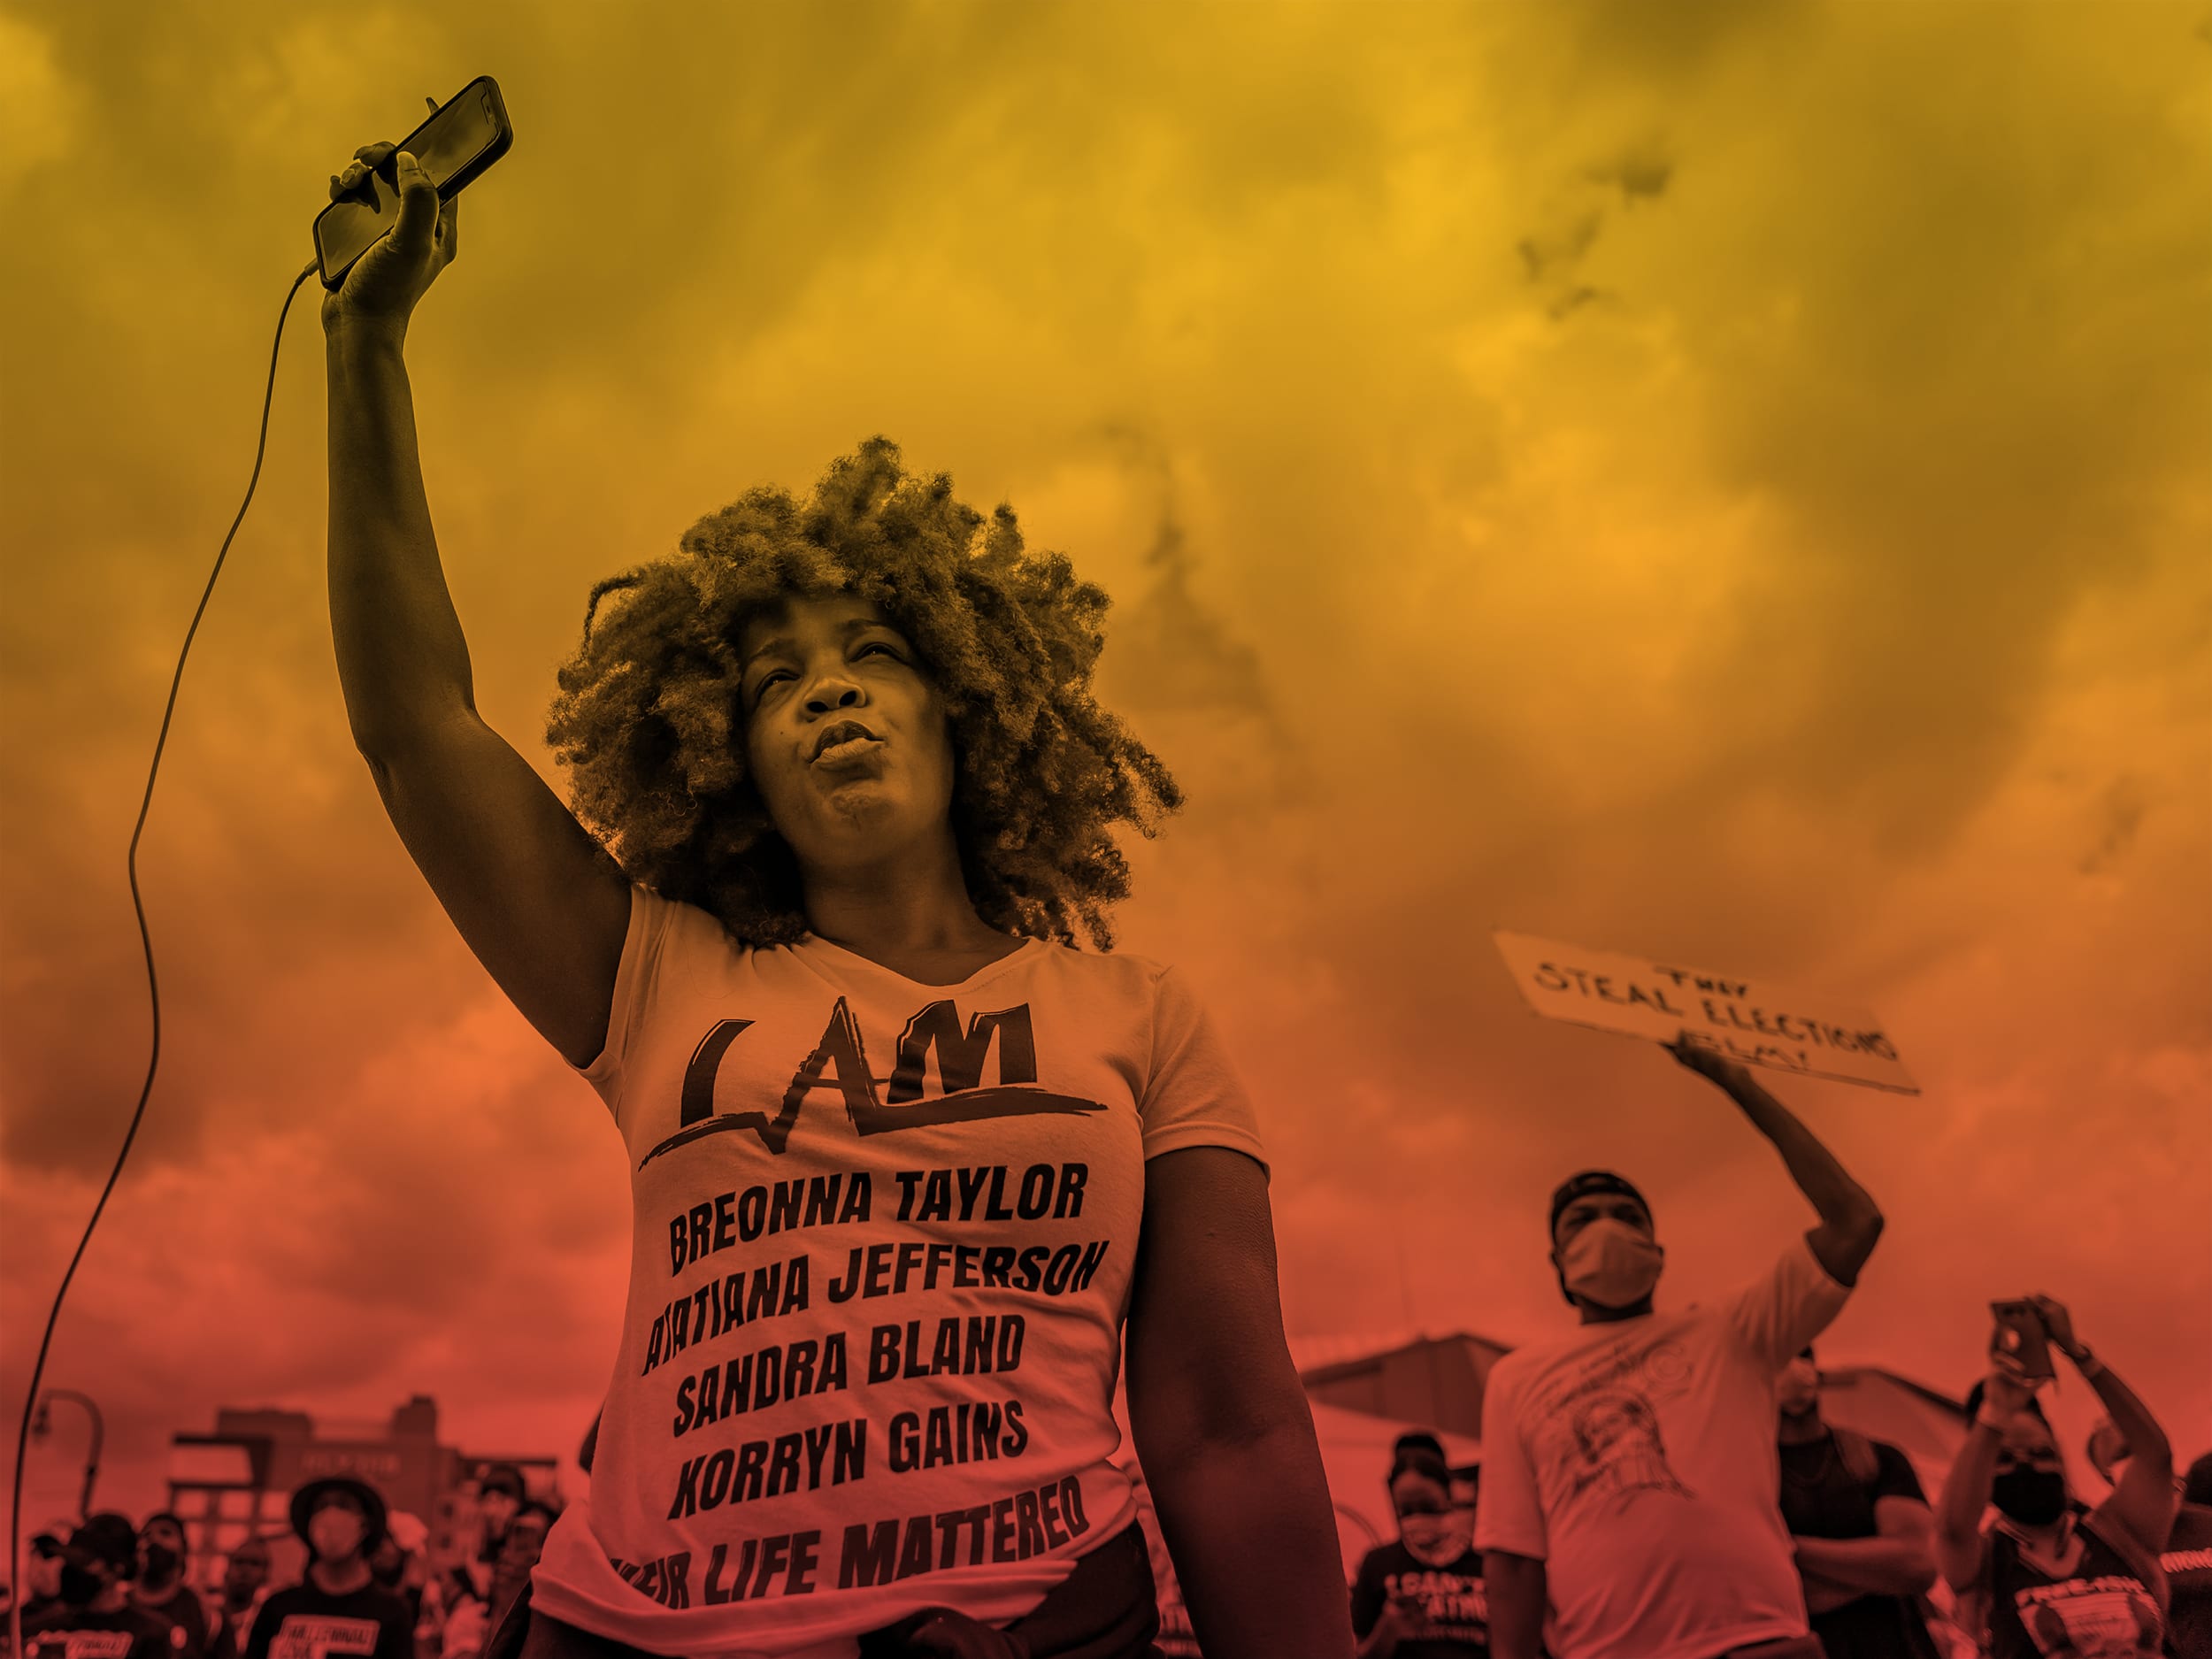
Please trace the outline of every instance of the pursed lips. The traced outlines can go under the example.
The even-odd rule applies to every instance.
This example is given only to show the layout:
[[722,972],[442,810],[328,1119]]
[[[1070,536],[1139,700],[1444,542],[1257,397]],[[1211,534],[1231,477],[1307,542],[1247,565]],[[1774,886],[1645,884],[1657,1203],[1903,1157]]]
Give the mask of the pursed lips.
[[826,750],[835,745],[857,738],[876,741],[881,741],[868,728],[857,721],[847,719],[837,721],[826,727],[818,736],[810,755],[810,760],[818,760]]

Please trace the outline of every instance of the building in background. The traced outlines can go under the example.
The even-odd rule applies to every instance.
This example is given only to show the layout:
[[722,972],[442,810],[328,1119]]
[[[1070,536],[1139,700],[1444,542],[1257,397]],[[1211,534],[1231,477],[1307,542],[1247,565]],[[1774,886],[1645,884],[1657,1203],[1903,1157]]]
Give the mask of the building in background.
[[417,1395],[394,1411],[387,1425],[319,1422],[303,1412],[220,1408],[213,1432],[173,1435],[169,1471],[169,1506],[187,1529],[188,1581],[204,1587],[217,1585],[228,1552],[251,1533],[265,1540],[272,1549],[274,1582],[297,1578],[304,1571],[304,1549],[292,1535],[288,1515],[289,1496],[304,1481],[339,1473],[366,1480],[383,1495],[389,1509],[416,1515],[431,1529],[427,1551],[434,1566],[457,1565],[473,1546],[476,1534],[475,1484],[488,1463],[503,1461],[521,1469],[533,1495],[557,1502],[557,1460],[551,1456],[465,1453],[439,1441],[437,1405],[429,1396]]

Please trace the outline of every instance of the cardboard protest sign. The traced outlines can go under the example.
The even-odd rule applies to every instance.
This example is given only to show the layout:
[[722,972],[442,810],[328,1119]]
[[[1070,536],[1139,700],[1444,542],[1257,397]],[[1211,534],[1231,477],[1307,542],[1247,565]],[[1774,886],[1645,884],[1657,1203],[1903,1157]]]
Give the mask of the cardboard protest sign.
[[1742,1063],[1908,1094],[1919,1093],[1877,1018],[1863,1010],[1712,972],[1598,951],[1500,930],[1494,936],[1518,987],[1534,1011],[1545,1017],[1665,1041],[1683,1032]]

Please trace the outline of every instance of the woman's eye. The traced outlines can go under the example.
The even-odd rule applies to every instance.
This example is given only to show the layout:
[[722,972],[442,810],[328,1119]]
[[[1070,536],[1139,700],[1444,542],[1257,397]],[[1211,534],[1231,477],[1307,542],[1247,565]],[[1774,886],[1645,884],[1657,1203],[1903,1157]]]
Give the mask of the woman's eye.
[[870,641],[860,648],[857,656],[864,657],[872,651],[879,651],[895,659],[899,657],[895,649],[882,641]]

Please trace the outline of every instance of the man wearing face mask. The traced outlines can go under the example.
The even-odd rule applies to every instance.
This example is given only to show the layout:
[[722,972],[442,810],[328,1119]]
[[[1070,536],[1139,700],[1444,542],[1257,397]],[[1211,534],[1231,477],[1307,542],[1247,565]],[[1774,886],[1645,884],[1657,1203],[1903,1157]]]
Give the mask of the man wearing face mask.
[[170,1645],[173,1659],[205,1659],[211,1650],[211,1628],[199,1598],[183,1580],[186,1541],[182,1520],[165,1511],[150,1515],[140,1529],[138,1540],[138,1575],[133,1588],[134,1601],[170,1625]]
[[1552,1261],[1580,1327],[1567,1338],[1515,1349],[1494,1365],[1485,1389],[1483,1489],[1475,1542],[1484,1554],[1491,1650],[1500,1659],[1535,1659],[1540,1646],[1559,1659],[1821,1659],[1777,1496],[1780,1475],[1772,1414],[1778,1374],[1839,1312],[1883,1226],[1877,1205],[1802,1124],[1739,1065],[1684,1035],[1668,1048],[1677,1062],[1720,1087],[1773,1147],[1820,1219],[1752,1286],[1713,1306],[1659,1313],[1652,1300],[1664,1259],[1647,1201],[1632,1183],[1608,1171],[1586,1171],[1560,1186],[1550,1204]]
[[1933,1586],[1932,1517],[1916,1474],[1900,1448],[1824,1423],[1820,1413],[1820,1375],[1809,1346],[1786,1369],[1778,1389],[1781,1512],[1793,1540],[1813,1631],[1830,1659],[1939,1659],[1916,1600]]
[[133,1603],[128,1586],[138,1565],[137,1532],[125,1517],[110,1511],[91,1516],[61,1548],[60,1605],[23,1624],[27,1659],[165,1659],[170,1652],[170,1624]]
[[[2101,1659],[2156,1659],[2163,1653],[2170,1591],[2157,1556],[2169,1540],[2176,1509],[2170,1443],[2147,1406],[2074,1334],[2068,1310],[2046,1296],[2030,1297],[2053,1348],[2065,1356],[2102,1402],[2131,1452],[2110,1496],[2092,1510],[2074,1502],[2049,1425],[2033,1394],[2041,1379],[2025,1380],[2006,1357],[1967,1398],[1973,1425],[1947,1475],[1937,1517],[1937,1560],[1958,1601],[1962,1624],[1976,1635],[1987,1659],[2041,1659],[2055,1654],[2095,1654]],[[1985,1532],[1983,1515],[1993,1504],[1998,1519]]]
[[386,1531],[386,1505],[373,1486],[348,1477],[330,1477],[306,1483],[295,1493],[290,1506],[291,1525],[310,1549],[310,1566],[304,1582],[269,1595],[255,1620],[247,1643],[247,1659],[334,1659],[339,1655],[368,1659],[412,1659],[412,1632],[404,1604],[374,1583],[368,1560]]

